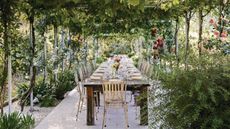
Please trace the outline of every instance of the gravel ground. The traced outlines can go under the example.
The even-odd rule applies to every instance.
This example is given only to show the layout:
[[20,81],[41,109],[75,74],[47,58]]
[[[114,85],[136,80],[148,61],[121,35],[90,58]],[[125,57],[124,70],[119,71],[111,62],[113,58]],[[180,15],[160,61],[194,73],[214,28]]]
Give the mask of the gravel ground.
[[[31,114],[35,120],[35,126],[39,124],[42,120],[44,118],[56,107],[40,107],[35,105],[34,107],[34,111],[32,112],[29,111],[30,107],[29,106],[25,106],[23,113],[24,114]],[[18,101],[17,101],[13,103],[13,111],[18,111],[18,112],[20,111],[20,107],[18,103]],[[8,106],[4,107],[4,112],[7,113],[8,113]]]

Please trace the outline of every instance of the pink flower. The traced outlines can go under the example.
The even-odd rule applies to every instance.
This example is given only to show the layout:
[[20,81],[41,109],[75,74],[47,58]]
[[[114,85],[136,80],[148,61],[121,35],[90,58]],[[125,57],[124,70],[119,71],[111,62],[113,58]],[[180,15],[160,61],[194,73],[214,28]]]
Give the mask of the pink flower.
[[221,37],[227,37],[228,34],[227,31],[225,31],[221,33]]
[[219,31],[214,31],[213,33],[216,38],[220,37],[219,36]]
[[210,19],[209,23],[212,24],[216,23],[215,22],[214,19]]
[[225,31],[221,33],[221,41],[223,42],[227,40],[228,33],[229,32]]

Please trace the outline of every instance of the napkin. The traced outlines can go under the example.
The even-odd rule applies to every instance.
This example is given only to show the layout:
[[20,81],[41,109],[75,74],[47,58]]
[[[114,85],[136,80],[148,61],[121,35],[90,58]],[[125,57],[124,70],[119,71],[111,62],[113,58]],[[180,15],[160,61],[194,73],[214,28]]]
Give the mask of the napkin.
[[117,82],[122,80],[116,79],[111,79],[108,81],[113,82]]
[[103,74],[101,73],[93,73],[93,76],[103,76]]
[[96,73],[104,73],[106,71],[103,71],[99,70],[101,71],[96,71]]
[[131,74],[131,76],[141,76],[141,74],[139,73],[135,73]]
[[142,76],[135,76],[130,78],[133,80],[141,80],[142,78]]
[[101,77],[95,76],[90,76],[90,79],[93,80],[101,80]]

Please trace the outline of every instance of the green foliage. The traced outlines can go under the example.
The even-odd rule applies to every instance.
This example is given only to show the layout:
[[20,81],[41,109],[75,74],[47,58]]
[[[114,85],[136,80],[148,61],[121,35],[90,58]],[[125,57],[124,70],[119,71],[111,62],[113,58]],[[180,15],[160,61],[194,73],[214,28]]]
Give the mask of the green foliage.
[[[50,84],[46,83],[43,82],[43,78],[41,77],[39,77],[36,82],[36,83],[35,87],[33,91],[34,97],[38,98],[39,104],[41,107],[46,107],[55,106],[57,103],[57,99],[55,97],[54,93],[55,89]],[[18,84],[17,94],[18,92],[18,97],[21,98],[24,93],[29,89],[29,87],[28,83],[23,83],[19,85]],[[28,105],[30,101],[30,99],[28,96],[26,103]]]
[[209,50],[219,50],[225,54],[226,54],[226,55],[230,53],[230,43],[228,42],[222,42],[221,40],[212,38],[213,39],[208,40],[206,44],[205,43],[204,48],[208,49]]
[[[18,85],[17,86],[17,92],[18,98],[22,98],[23,94],[25,94],[25,93],[29,88],[29,84],[27,83],[22,83]],[[27,106],[29,103],[29,98],[27,98],[26,103]]]
[[[58,75],[58,81],[54,82],[55,81],[51,79],[50,83],[44,83],[43,77],[41,75],[36,81],[36,85],[33,92],[35,97],[39,100],[39,105],[42,107],[46,107],[55,106],[58,102],[58,100],[63,99],[66,92],[67,92],[73,89],[75,86],[74,74],[70,71],[66,70],[67,71],[61,72]],[[18,86],[18,96],[20,97],[27,91],[29,87],[27,83],[23,83]],[[29,97],[27,100],[27,104],[29,104]]]
[[32,129],[35,123],[35,120],[31,117],[33,116],[27,115],[23,115],[18,113],[18,112],[14,112],[12,113],[8,115],[9,114],[4,114],[1,116],[0,117],[0,129]]
[[229,66],[228,57],[222,57],[221,55],[217,55],[222,58],[216,58],[217,56],[210,57],[206,55],[201,59],[195,60],[190,66],[190,70],[183,70],[183,68],[176,68],[170,73],[161,72],[160,79],[161,77],[162,85],[155,88],[155,94],[152,99],[153,99],[154,107],[151,109],[153,113],[153,120],[152,127],[154,128],[157,126],[163,128],[188,129],[219,129],[230,128],[230,123],[229,119],[230,115],[230,90],[229,86],[230,82],[230,71]]
[[137,66],[138,65],[139,57],[135,55],[131,57],[132,60],[135,66]]
[[99,64],[103,63],[105,61],[105,57],[104,59],[102,56],[96,58],[96,63]]
[[55,84],[55,82],[51,82],[51,84],[54,84],[55,92],[55,97],[58,99],[63,99],[66,92],[70,91],[71,90],[75,87],[75,83],[74,74],[72,71],[67,70],[63,72],[60,72],[58,75],[58,80]]
[[58,101],[57,100],[53,94],[46,94],[43,96],[42,97],[40,100],[41,100],[40,105],[42,107],[49,107],[57,105]]
[[18,33],[18,31],[14,31],[14,36],[15,40],[13,41],[12,48],[13,48],[12,51],[12,65],[13,73],[20,72],[18,71],[23,71],[24,73],[28,73],[29,71],[29,58],[30,58],[28,54],[29,53],[29,49],[27,49],[29,46],[29,39]]
[[40,103],[38,104],[42,107],[46,107],[55,106],[57,103],[57,99],[55,97],[55,88],[51,85],[49,83],[45,83],[42,77],[41,77],[37,79],[36,84],[34,91],[34,97],[35,95],[38,99]]

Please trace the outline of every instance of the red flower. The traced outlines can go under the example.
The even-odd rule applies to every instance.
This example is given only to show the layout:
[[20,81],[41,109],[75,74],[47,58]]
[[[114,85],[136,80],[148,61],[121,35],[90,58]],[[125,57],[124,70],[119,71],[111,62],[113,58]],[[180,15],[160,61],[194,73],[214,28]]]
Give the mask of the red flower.
[[160,37],[157,39],[157,43],[158,47],[163,47],[164,43],[164,41],[162,37]]

